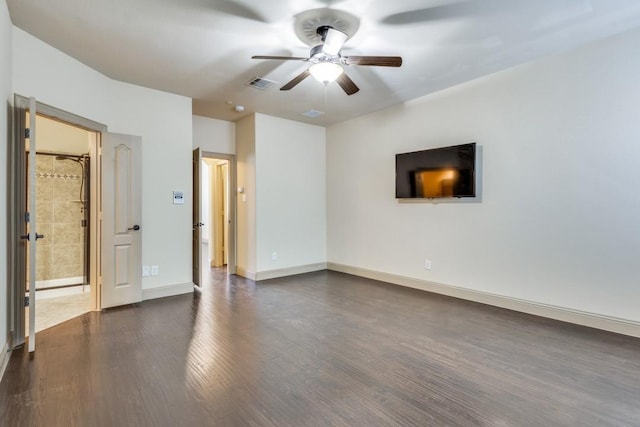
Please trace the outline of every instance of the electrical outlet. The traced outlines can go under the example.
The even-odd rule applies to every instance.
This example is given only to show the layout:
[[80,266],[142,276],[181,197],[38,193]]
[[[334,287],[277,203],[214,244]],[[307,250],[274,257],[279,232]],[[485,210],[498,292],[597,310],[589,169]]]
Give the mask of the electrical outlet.
[[142,277],[149,277],[150,275],[150,267],[148,266],[142,266]]
[[272,261],[274,261],[278,259],[278,256],[277,252],[272,252],[271,257]]
[[424,269],[425,268],[427,270],[431,270],[432,266],[432,264],[431,260],[427,259],[425,259]]
[[152,265],[151,268],[151,274],[152,276],[156,276],[159,275],[159,267],[156,265]]

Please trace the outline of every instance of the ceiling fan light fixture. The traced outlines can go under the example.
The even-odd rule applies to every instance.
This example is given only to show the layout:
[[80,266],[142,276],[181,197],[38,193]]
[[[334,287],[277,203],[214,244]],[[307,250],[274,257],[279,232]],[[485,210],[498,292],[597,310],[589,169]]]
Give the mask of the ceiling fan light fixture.
[[335,63],[327,62],[321,62],[311,66],[308,71],[316,80],[325,85],[329,84],[336,80],[344,71],[341,65]]

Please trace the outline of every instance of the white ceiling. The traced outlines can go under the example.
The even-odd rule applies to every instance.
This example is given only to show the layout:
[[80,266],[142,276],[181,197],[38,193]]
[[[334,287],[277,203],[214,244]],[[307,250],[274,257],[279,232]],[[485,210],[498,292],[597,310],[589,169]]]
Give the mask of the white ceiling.
[[[594,41],[640,25],[640,0],[295,0],[7,0],[13,24],[113,79],[192,97],[194,114],[234,121],[253,111],[320,125],[329,125],[403,102],[546,55]],[[362,90],[348,97],[335,82],[326,87],[309,77],[289,92],[278,88],[309,67],[306,62],[251,60],[251,55],[281,55],[308,56],[309,47],[296,36],[294,25],[300,13],[316,8],[329,8],[347,12],[357,17],[359,28],[345,44],[343,55],[401,55],[404,61],[401,68],[346,66],[346,72]],[[249,87],[246,83],[257,75],[275,81],[279,84],[263,91]],[[300,114],[310,109],[327,112],[318,118],[308,119]],[[245,106],[244,113],[234,112],[234,105]]]

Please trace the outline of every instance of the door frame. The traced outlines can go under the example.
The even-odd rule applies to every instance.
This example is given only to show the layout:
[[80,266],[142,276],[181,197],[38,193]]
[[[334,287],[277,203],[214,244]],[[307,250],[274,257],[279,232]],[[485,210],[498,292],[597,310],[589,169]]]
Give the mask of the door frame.
[[227,274],[236,274],[237,246],[237,218],[236,214],[237,210],[236,201],[236,156],[231,154],[201,151],[201,157],[204,158],[227,160],[229,164],[228,169],[228,206],[229,212],[228,225],[228,240],[227,253],[228,257],[227,266]]
[[202,187],[201,183],[202,179],[202,169],[201,165],[202,159],[202,150],[198,147],[192,150],[192,240],[192,281],[197,287],[201,287],[202,283],[202,270],[201,260],[202,242],[202,222],[201,213]]
[[[26,204],[26,168],[24,144],[24,130],[27,126],[24,119],[25,113],[29,108],[30,98],[14,93],[12,129],[12,138],[9,147],[9,176],[8,195],[10,203],[8,234],[9,242],[9,287],[8,309],[9,313],[10,347],[14,348],[25,343],[25,314],[24,297],[26,282],[26,251],[19,238],[24,224],[24,208]],[[98,194],[100,173],[97,153],[100,142],[100,133],[107,131],[107,126],[36,100],[36,114],[93,132],[98,132],[97,141],[90,146],[90,168],[92,176],[96,173],[96,180],[91,181],[91,225],[97,224],[99,212],[94,205]],[[99,254],[99,228],[93,228],[91,242],[90,283],[98,284]],[[99,289],[95,285],[92,289],[92,305],[94,310],[99,308]]]

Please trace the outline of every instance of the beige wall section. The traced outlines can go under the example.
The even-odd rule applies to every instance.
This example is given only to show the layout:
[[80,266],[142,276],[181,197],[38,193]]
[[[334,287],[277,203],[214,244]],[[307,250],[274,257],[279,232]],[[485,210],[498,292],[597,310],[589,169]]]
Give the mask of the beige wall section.
[[10,141],[9,134],[10,125],[7,118],[11,117],[12,99],[12,27],[5,0],[0,0],[0,123],[0,139],[2,148],[0,150],[0,162],[2,173],[0,173],[0,187],[4,196],[0,198],[0,247],[0,379],[6,362],[9,358],[5,348],[7,343],[9,327],[8,323],[7,306],[8,259],[7,250],[8,243],[7,238],[7,199],[5,190],[7,186],[7,145]]
[[200,147],[202,151],[215,153],[236,154],[236,123],[194,115],[192,118],[193,126],[193,148]]
[[[236,123],[236,153],[237,175],[236,189],[237,193],[237,258],[236,262],[238,274],[255,280],[256,268],[256,151],[255,143],[256,139],[255,116],[251,115],[244,118]],[[238,192],[241,187],[244,192]]]
[[[72,126],[39,115],[36,117],[37,141],[37,152],[42,152],[59,153],[81,155],[89,152],[89,132],[83,129]],[[27,112],[27,123],[29,114]]]
[[[512,69],[328,128],[328,261],[346,266],[448,285],[497,296],[639,322],[638,255],[640,251],[640,199],[634,193],[640,186],[639,149],[640,121],[636,118],[640,109],[640,57],[636,52],[640,41],[640,31],[635,30],[604,41]],[[483,195],[481,203],[422,203],[398,204],[394,199],[394,157],[397,153],[475,141],[483,148]],[[432,260],[432,271],[424,270],[424,258]]]
[[107,125],[110,132],[142,136],[142,261],[144,265],[158,265],[160,275],[143,278],[143,296],[162,296],[190,291],[191,275],[191,214],[192,200],[188,196],[185,205],[173,205],[171,193],[175,190],[191,195],[191,147],[193,142],[191,100],[185,97],[158,91],[112,80],[19,29],[13,27],[13,90],[25,96],[35,96],[39,101]]

